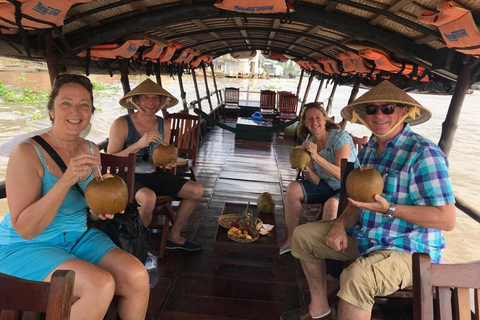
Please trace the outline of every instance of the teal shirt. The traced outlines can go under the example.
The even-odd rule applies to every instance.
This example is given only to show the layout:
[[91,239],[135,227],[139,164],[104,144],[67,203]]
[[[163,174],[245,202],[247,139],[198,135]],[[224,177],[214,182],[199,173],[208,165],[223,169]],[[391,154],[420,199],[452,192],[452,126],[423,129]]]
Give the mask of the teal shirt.
[[[317,153],[326,160],[331,163],[335,163],[335,155],[336,151],[348,143],[350,146],[350,153],[349,162],[356,162],[355,146],[351,137],[349,134],[342,130],[332,129],[329,133],[325,147],[321,151]],[[331,176],[326,172],[314,161],[312,161],[318,176],[323,180],[325,180],[330,187],[334,190],[340,190],[340,183],[339,179]],[[313,138],[310,138],[306,141],[312,141]]]

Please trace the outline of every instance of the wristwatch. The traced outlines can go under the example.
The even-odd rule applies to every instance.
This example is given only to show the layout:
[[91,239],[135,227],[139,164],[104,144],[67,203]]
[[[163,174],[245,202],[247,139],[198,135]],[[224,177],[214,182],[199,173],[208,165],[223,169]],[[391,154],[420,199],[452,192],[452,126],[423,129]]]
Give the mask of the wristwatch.
[[389,208],[387,212],[388,213],[383,213],[382,216],[389,219],[393,219],[394,217],[395,212],[396,208],[394,203],[390,203]]

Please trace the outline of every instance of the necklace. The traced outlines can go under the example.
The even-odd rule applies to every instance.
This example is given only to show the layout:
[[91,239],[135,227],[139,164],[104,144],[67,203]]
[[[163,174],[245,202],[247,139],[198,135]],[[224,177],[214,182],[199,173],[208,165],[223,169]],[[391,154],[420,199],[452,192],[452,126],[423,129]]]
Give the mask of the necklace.
[[[60,148],[60,141],[63,141],[59,139],[52,134],[50,133],[52,132],[48,131],[47,134],[53,138],[56,142],[57,148],[65,152],[68,156],[72,158],[72,157],[76,156],[77,152],[78,145],[76,141],[75,143],[75,149],[73,154],[70,154],[66,149],[64,150]],[[62,142],[69,143],[65,141],[64,141]]]

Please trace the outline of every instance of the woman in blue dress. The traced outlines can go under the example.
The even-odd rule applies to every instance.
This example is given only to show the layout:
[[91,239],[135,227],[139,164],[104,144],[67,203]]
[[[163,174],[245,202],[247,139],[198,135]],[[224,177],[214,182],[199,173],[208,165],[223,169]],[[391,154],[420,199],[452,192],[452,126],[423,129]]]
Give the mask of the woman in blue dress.
[[[53,273],[57,269],[72,270],[76,273],[71,314],[71,319],[103,319],[114,295],[119,295],[118,306],[119,315],[123,319],[144,319],[148,303],[149,291],[148,272],[139,260],[115,246],[111,240],[102,232],[95,228],[87,229],[87,216],[85,198],[73,187],[77,182],[84,191],[86,186],[98,173],[96,166],[100,164],[99,149],[95,144],[80,137],[80,133],[89,123],[94,110],[93,101],[93,87],[88,78],[80,75],[64,74],[58,76],[54,83],[48,104],[48,112],[53,124],[50,131],[41,135],[55,150],[67,165],[67,169],[64,174],[44,149],[31,139],[20,144],[15,148],[10,157],[6,174],[7,201],[10,210],[0,224],[0,272],[26,279],[49,282]],[[97,213],[103,220],[113,216]]]
[[340,187],[340,166],[342,158],[346,158],[350,161],[356,161],[355,148],[351,136],[330,119],[320,103],[313,102],[305,105],[301,115],[297,132],[298,137],[305,140],[302,147],[311,154],[311,161],[303,170],[306,179],[293,182],[287,188],[285,198],[286,237],[280,246],[280,254],[290,252],[293,232],[298,225],[304,203],[323,203],[322,220],[332,220],[336,218],[339,201]]

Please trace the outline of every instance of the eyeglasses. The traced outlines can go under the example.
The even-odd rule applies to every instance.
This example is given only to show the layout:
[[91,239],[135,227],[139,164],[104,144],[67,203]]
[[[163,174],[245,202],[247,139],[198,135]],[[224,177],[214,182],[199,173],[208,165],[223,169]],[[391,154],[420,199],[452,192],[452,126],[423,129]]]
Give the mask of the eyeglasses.
[[142,159],[144,162],[148,162],[149,158],[150,146],[147,146],[147,147],[143,149],[143,152]]
[[365,110],[367,115],[374,115],[377,111],[379,108],[383,114],[389,115],[394,113],[396,105],[394,104],[386,104],[384,105],[367,105],[365,106]]

